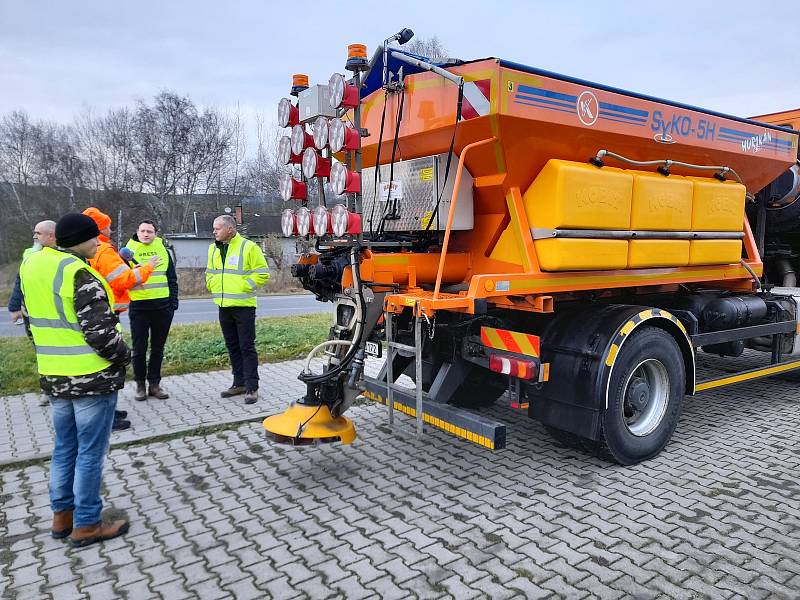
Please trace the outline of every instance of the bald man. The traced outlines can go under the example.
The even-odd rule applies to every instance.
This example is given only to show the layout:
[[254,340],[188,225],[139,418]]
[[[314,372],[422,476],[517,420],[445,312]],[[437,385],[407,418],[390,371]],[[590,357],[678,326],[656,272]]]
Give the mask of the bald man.
[[[33,233],[33,244],[31,248],[27,248],[23,254],[23,261],[32,253],[42,249],[44,247],[54,248],[56,246],[55,231],[55,222],[51,220],[45,220],[36,224]],[[21,289],[20,277],[18,272],[15,283],[15,285],[9,300],[8,309],[11,315],[11,322],[15,323],[21,319],[23,315],[22,310],[22,303],[23,297]]]

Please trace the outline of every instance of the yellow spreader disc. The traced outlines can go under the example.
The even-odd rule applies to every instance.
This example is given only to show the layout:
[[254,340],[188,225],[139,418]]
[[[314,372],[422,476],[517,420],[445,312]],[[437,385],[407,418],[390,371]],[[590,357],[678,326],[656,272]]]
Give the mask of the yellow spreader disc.
[[267,417],[263,422],[263,426],[268,436],[277,442],[295,445],[306,445],[316,443],[326,443],[340,441],[344,444],[350,444],[356,439],[356,433],[352,421],[342,416],[333,418],[328,407],[324,405],[316,406],[309,406],[296,403],[292,403],[284,412]]

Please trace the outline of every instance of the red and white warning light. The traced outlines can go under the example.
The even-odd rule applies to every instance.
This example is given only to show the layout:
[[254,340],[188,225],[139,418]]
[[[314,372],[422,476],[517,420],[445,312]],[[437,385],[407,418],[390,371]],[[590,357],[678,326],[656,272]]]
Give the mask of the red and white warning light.
[[280,187],[280,193],[283,201],[287,202],[291,200],[305,200],[307,197],[307,187],[306,183],[295,179],[290,173],[286,173],[281,180]]
[[292,152],[291,143],[291,138],[288,136],[283,136],[278,143],[278,162],[283,165],[296,164],[302,163],[302,155],[296,155]]
[[282,232],[285,237],[290,237],[296,233],[296,220],[294,212],[292,209],[285,209],[281,215],[281,226]]
[[305,131],[305,126],[301,124],[298,124],[292,127],[291,136],[291,150],[294,155],[302,155],[305,148],[314,146],[314,142],[312,136]]
[[327,117],[321,116],[314,121],[312,128],[312,136],[314,143],[314,145],[317,149],[322,150],[328,145],[329,133],[329,121]]
[[349,212],[343,204],[337,204],[330,210],[331,229],[335,237],[340,237],[346,234],[359,234],[362,232],[361,227],[361,218],[359,214]]
[[312,147],[309,147],[304,150],[302,158],[302,171],[304,176],[309,179],[316,177],[329,177],[331,168],[331,159],[321,157],[316,149]]
[[[361,192],[360,174],[351,171],[342,163],[323,156],[322,151],[328,148],[330,153],[351,152],[360,150],[361,144],[359,131],[338,118],[331,118],[323,113],[313,121],[310,132],[306,130],[306,123],[300,121],[299,107],[291,99],[283,98],[278,104],[278,122],[280,126],[291,128],[290,135],[280,138],[278,146],[278,160],[280,164],[289,165],[300,164],[303,178],[328,178],[332,191],[337,195]],[[281,228],[284,236],[305,236],[312,232],[318,236],[332,235],[336,237],[361,233],[361,216],[350,212],[344,205],[336,204],[330,210],[320,203],[312,212],[306,207],[284,210],[281,216]],[[359,106],[360,94],[356,86],[347,82],[342,74],[336,73],[330,77],[328,88],[330,106],[335,109],[349,110]],[[307,182],[296,179],[292,173],[286,173],[280,181],[280,195],[284,201],[296,200],[304,203],[308,198]],[[359,46],[360,57],[366,50]],[[303,89],[309,85],[305,79]]]
[[332,233],[330,215],[326,207],[321,204],[314,209],[312,216],[313,216],[313,227],[314,233],[318,236],[323,236],[329,233]]
[[349,171],[341,162],[336,162],[332,164],[330,175],[330,180],[331,186],[335,194],[340,195],[347,193],[360,193],[361,189],[360,174]]
[[332,152],[337,153],[341,151],[354,151],[359,149],[361,143],[359,134],[353,127],[347,126],[344,122],[339,119],[335,119],[330,122],[328,141]]
[[339,73],[334,73],[330,78],[328,83],[329,91],[329,98],[330,106],[335,109],[343,108],[355,108],[360,103],[360,96],[358,88],[354,85],[347,83],[343,75]]
[[283,128],[288,127],[292,127],[297,124],[299,124],[299,110],[297,106],[293,105],[291,101],[287,98],[283,98],[279,103],[278,108],[278,125]]

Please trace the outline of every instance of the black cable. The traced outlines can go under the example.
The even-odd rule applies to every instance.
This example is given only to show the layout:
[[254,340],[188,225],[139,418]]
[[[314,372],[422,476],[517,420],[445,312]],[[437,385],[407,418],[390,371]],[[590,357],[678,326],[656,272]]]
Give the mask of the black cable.
[[424,231],[429,231],[435,219],[437,222],[437,230],[439,229],[438,216],[439,208],[449,174],[457,130],[457,127],[461,119],[463,102],[463,79],[459,86],[457,106],[456,117],[445,169],[445,175],[438,198],[430,219]]
[[[299,379],[306,383],[322,383],[331,379],[340,373],[347,367],[354,357],[360,346],[364,336],[366,312],[366,305],[363,296],[361,285],[356,286],[359,296],[359,301],[361,305],[361,310],[360,319],[361,328],[358,339],[353,339],[349,350],[338,364],[330,370],[319,375],[307,375],[301,372]],[[358,271],[354,273],[354,284],[361,281],[358,260],[353,260],[353,269]]]
[[369,223],[370,235],[370,239],[374,238],[373,220],[375,208],[378,201],[378,185],[380,165],[381,148],[384,130],[388,94],[385,89],[384,96],[384,104],[382,114],[375,165],[374,188],[374,198],[370,213]]
[[[383,234],[386,220],[388,216],[387,212],[391,202],[391,195],[395,160],[399,142],[399,130],[401,125],[403,112],[405,93],[404,88],[401,92],[398,114],[396,121],[392,151],[390,166],[390,170],[389,183],[387,197],[387,205],[380,223],[378,233],[379,236]],[[392,213],[394,213],[394,206],[392,203]]]
[[299,439],[305,427],[319,412],[323,404],[319,404],[315,412],[298,427],[297,433],[294,437],[294,439]]

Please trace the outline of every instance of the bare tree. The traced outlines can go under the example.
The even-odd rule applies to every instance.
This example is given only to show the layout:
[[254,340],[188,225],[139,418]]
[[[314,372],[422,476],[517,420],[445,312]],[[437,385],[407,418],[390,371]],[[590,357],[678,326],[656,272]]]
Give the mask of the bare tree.
[[435,60],[442,60],[449,57],[449,52],[436,35],[429,38],[416,37],[402,47],[410,52]]
[[0,174],[5,180],[20,184],[27,185],[34,182],[36,163],[36,147],[40,132],[38,128],[30,119],[26,111],[16,110],[3,117],[0,123]]
[[252,194],[265,196],[267,198],[274,198],[278,196],[280,180],[287,168],[277,163],[277,149],[279,140],[286,133],[275,124],[265,125],[264,115],[256,115],[256,129],[257,143],[255,156],[244,163],[244,181],[243,189]]
[[97,117],[89,110],[80,115],[76,120],[74,126],[78,151],[83,164],[82,173],[91,188],[101,190],[130,191],[137,187],[135,183],[135,174],[132,162],[133,140],[133,130],[132,115],[127,108],[109,110],[104,116]]

